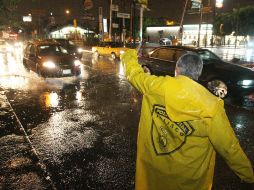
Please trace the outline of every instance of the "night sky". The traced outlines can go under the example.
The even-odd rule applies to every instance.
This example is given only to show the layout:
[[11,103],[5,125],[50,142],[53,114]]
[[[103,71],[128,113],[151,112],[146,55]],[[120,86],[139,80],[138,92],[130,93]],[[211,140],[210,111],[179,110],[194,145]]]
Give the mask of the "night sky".
[[[33,12],[34,10],[43,9],[48,16],[50,12],[53,12],[58,22],[64,21],[67,16],[65,13],[65,9],[70,9],[71,13],[68,17],[77,18],[85,15],[83,14],[91,14],[97,18],[98,18],[98,7],[101,6],[103,7],[103,17],[109,17],[109,0],[92,0],[95,6],[91,10],[85,11],[83,5],[83,0],[34,0],[36,1],[30,0],[22,0],[18,8],[19,15],[26,15]],[[166,17],[175,20],[180,20],[184,2],[184,0],[148,0],[149,6],[150,11],[144,12],[145,16],[160,17]],[[224,6],[223,10],[227,11],[232,9],[233,7],[237,7],[237,2],[241,6],[254,5],[254,0],[224,0]],[[121,8],[120,12],[129,12],[129,9],[131,0],[113,0],[113,4],[118,4]]]

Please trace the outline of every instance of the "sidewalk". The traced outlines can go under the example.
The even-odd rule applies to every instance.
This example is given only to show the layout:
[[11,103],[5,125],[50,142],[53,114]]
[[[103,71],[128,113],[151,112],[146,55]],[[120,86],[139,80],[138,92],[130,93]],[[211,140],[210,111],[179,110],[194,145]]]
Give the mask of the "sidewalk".
[[35,151],[32,146],[21,124],[17,118],[10,105],[2,89],[0,89],[0,190],[9,189],[54,189],[50,178],[47,174],[45,167],[41,164]]

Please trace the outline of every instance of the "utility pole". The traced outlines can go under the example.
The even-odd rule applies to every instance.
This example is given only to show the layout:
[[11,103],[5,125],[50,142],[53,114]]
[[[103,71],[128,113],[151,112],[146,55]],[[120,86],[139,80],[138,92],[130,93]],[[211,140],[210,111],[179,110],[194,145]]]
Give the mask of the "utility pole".
[[143,16],[144,8],[142,4],[140,7],[140,44],[142,44],[143,32]]
[[112,37],[112,0],[110,0],[110,20],[109,33],[109,38],[111,41]]
[[135,23],[136,13],[136,2],[137,1],[133,0],[133,12],[132,23],[132,27],[133,31],[132,32],[133,38],[134,42],[133,40],[134,44],[134,47],[136,47],[136,30],[135,26],[136,22]]
[[186,11],[189,0],[186,0],[185,3],[184,8],[181,19],[180,24],[180,26],[178,35],[180,38],[182,43],[183,33],[183,23]]
[[[216,14],[216,0],[214,0],[213,5],[213,14],[212,12],[213,16],[213,23],[215,22]],[[211,42],[211,46],[213,47],[215,38],[214,35],[215,35],[214,32],[214,24],[213,25],[213,30]]]
[[199,25],[198,36],[198,40],[197,47],[200,47],[200,42],[201,28],[203,17],[203,0],[201,0],[200,9],[200,18]]

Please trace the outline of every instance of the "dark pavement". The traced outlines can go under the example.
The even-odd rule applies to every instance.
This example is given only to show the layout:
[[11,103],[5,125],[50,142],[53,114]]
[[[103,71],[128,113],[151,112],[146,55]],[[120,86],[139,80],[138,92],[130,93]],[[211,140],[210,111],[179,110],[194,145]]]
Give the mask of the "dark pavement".
[[[2,91],[0,122],[1,153],[0,160],[0,189],[97,189],[121,189],[132,190],[134,186],[137,130],[142,96],[130,86],[123,75],[123,69],[118,61],[112,61],[107,58],[91,59],[91,54],[86,54],[83,62],[82,77],[78,78],[50,79],[43,80],[33,73],[24,73],[22,69],[11,75],[0,78],[0,86],[5,90],[5,96]],[[239,139],[240,143],[254,165],[254,133],[253,104],[244,108],[239,102],[233,104],[228,100],[225,107],[232,125]],[[246,190],[251,189],[243,182],[232,172],[221,158],[217,155],[217,162],[214,180],[214,190]]]

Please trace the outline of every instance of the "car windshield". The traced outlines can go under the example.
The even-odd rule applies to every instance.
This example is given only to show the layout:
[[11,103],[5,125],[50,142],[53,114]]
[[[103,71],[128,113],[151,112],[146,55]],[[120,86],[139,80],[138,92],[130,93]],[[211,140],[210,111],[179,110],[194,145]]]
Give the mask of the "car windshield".
[[119,47],[123,47],[123,44],[121,43],[113,43],[112,42],[111,47],[115,48]]
[[44,55],[42,56],[49,55],[55,55],[66,54],[68,53],[66,49],[65,50],[62,46],[56,45],[42,45],[40,46],[39,47],[39,55]]
[[101,47],[111,47],[112,48],[123,47],[123,44],[122,43],[114,42],[108,42],[100,44]]
[[201,50],[197,52],[200,56],[204,62],[208,62],[216,60],[219,60],[217,61],[221,60],[218,56],[211,52],[207,50]]

